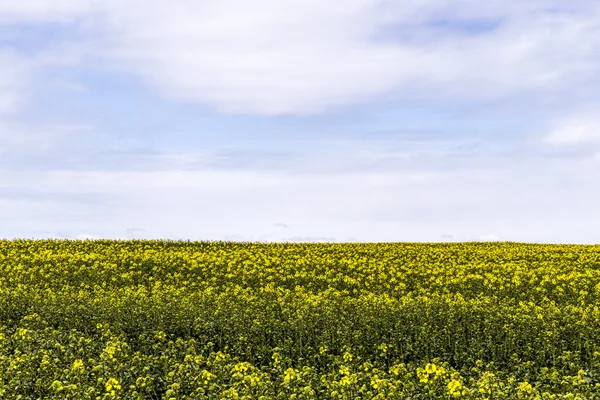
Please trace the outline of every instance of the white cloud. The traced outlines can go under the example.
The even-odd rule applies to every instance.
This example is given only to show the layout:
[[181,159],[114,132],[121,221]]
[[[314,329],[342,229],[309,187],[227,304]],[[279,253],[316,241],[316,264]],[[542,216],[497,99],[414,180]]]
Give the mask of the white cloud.
[[0,118],[0,156],[5,155],[29,155],[54,149],[61,142],[87,133],[94,129],[93,126],[85,124],[64,124],[42,125],[38,126],[14,122]]
[[503,239],[499,236],[494,234],[483,234],[479,236],[478,235],[477,241],[488,242],[493,242],[500,241]]
[[[138,11],[123,7],[113,10],[119,17],[121,32],[115,40],[117,52],[108,56],[120,59],[124,67],[139,74],[172,98],[212,104],[222,111],[266,114],[319,112],[334,107],[363,101],[386,92],[397,91],[410,97],[475,99],[490,98],[531,90],[564,87],[573,81],[588,79],[597,70],[594,50],[598,45],[598,19],[588,15],[510,15],[497,32],[471,37],[463,35],[436,36],[425,42],[412,43],[408,40],[378,42],[368,39],[388,23],[415,25],[412,18],[423,21],[435,16],[439,7],[424,7],[413,3],[391,12],[378,1],[355,1],[344,5],[343,12],[336,3],[309,1],[275,2],[264,0],[260,2],[231,1],[216,3],[186,3],[180,7],[145,7]],[[434,6],[445,6],[445,2],[429,2]],[[415,32],[428,29],[415,27]]]
[[0,45],[0,118],[4,114],[12,113],[16,111],[25,99],[31,73],[31,66],[23,58],[13,51],[5,50]]
[[21,1],[5,0],[0,3],[0,23],[43,22],[67,22],[72,21],[79,16],[84,15],[98,9],[102,1],[90,0],[25,0]]
[[[57,22],[79,22],[78,52],[86,53],[95,63],[135,74],[170,98],[212,105],[221,111],[271,115],[289,113],[300,114],[322,112],[332,108],[369,100],[379,95],[394,92],[404,98],[491,99],[539,90],[563,89],[588,82],[597,72],[600,20],[596,3],[586,1],[568,5],[555,0],[526,1],[458,1],[437,0],[398,2],[379,0],[350,0],[342,4],[312,0],[201,1],[185,0],[172,3],[156,1],[25,0],[0,4],[0,21]],[[441,32],[428,22],[445,18],[465,23],[473,19],[497,19],[501,21],[497,30],[470,35],[463,32]],[[554,8],[563,12],[549,12]]]
[[102,237],[100,236],[92,235],[84,233],[82,234],[77,235],[76,239],[80,240],[84,240],[88,239],[90,240],[101,239]]
[[[110,238],[133,236],[130,227],[144,227],[138,236],[148,238],[174,237],[188,239],[289,240],[303,238],[334,238],[340,242],[352,237],[362,241],[438,241],[442,235],[451,233],[453,241],[475,240],[482,232],[492,232],[495,236],[481,237],[487,240],[499,238],[516,241],[597,242],[596,233],[600,218],[596,200],[600,198],[599,165],[570,159],[560,163],[536,162],[504,168],[492,174],[480,170],[439,172],[424,180],[419,178],[419,171],[307,175],[288,173],[260,172],[170,171],[141,173],[111,172],[36,171],[32,172],[0,171],[0,188],[29,193],[27,198],[6,196],[0,190],[0,236],[31,236],[31,232],[42,231],[59,232],[70,238],[83,233]],[[285,221],[290,229],[275,229],[272,221]],[[95,195],[99,201],[88,201]]]
[[570,113],[558,118],[552,125],[548,134],[542,139],[546,143],[555,146],[574,146],[586,144],[600,144],[600,104],[594,104]]

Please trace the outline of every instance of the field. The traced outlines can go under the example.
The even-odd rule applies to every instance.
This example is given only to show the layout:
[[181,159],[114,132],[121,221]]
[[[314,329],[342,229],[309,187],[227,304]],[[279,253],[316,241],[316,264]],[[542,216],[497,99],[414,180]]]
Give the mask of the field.
[[270,244],[221,242],[0,240],[0,399],[488,399],[600,399],[600,246],[537,245],[509,243],[405,244]]

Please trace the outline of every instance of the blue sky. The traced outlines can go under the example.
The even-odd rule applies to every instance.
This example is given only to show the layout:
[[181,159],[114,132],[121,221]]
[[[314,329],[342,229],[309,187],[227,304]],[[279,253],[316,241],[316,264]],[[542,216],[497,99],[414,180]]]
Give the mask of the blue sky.
[[126,0],[9,0],[0,2],[0,237],[111,238],[150,238],[281,241],[426,241],[507,240],[535,242],[597,243],[600,222],[600,3],[584,0],[567,2],[555,0],[426,1],[348,0],[342,3],[300,0],[182,0],[176,3]]

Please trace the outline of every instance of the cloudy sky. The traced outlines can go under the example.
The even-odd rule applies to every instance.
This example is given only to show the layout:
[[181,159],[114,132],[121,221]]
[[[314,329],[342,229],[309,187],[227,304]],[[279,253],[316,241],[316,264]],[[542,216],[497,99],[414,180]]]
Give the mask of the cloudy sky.
[[428,241],[501,240],[574,243],[600,242],[600,2],[593,0],[263,0],[0,0],[0,238],[150,238],[230,240],[349,241]]

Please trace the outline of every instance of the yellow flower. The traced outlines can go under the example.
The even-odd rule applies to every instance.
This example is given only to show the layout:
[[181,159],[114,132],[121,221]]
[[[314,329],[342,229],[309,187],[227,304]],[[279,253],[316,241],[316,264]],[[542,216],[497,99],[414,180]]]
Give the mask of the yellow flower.
[[427,364],[425,369],[428,375],[429,374],[434,374],[436,371],[436,365],[434,364],[428,363],[430,364]]
[[106,383],[105,386],[106,391],[111,393],[111,395],[114,395],[115,391],[121,389],[121,387],[117,379],[111,377]]
[[72,371],[83,371],[84,369],[84,365],[82,360],[80,359],[78,359],[74,361],[72,365]]
[[53,389],[57,391],[62,391],[64,387],[61,381],[56,380],[50,385],[51,389]]
[[293,380],[296,378],[296,371],[292,368],[288,368],[284,373],[284,383],[288,384]]
[[532,390],[532,386],[530,383],[526,382],[520,382],[518,386],[519,391],[525,392],[529,392]]
[[449,394],[453,395],[454,396],[458,394],[462,388],[462,385],[460,381],[455,379],[453,379],[448,383],[447,387]]

